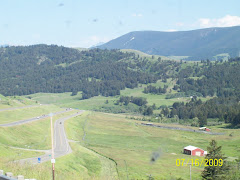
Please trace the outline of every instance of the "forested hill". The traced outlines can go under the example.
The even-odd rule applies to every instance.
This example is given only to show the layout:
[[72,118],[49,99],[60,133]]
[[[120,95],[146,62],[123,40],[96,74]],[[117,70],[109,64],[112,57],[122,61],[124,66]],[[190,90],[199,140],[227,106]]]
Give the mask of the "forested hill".
[[131,32],[108,42],[98,47],[104,49],[132,49],[139,50],[148,54],[168,56],[190,56],[188,60],[215,59],[213,56],[224,53],[228,53],[232,57],[239,56],[240,48],[240,25],[235,27],[213,28],[202,29],[187,31],[165,32],[155,31],[141,31]]
[[84,51],[79,51],[74,49],[52,45],[51,46],[43,45],[35,45],[33,46],[24,46],[0,48],[0,94],[7,95],[23,95],[41,92],[49,92],[53,93],[70,92],[76,93],[79,91],[83,91],[83,98],[87,98],[98,95],[111,96],[120,94],[120,90],[126,87],[132,88],[137,87],[138,83],[149,83],[154,82],[158,79],[153,75],[151,75],[142,71],[136,71],[129,68],[128,64],[124,63],[123,59],[130,59],[136,56],[132,53],[124,53],[117,50],[105,50],[95,49]]
[[[212,96],[225,97],[234,95],[239,96],[240,92],[240,82],[238,78],[240,76],[239,71],[240,66],[239,62],[239,58],[231,59],[227,62],[217,61],[213,63],[208,60],[201,63],[186,63],[167,60],[163,60],[159,57],[142,57],[131,52],[125,53],[118,50],[110,50],[92,49],[84,51],[53,45],[36,45],[32,46],[21,46],[0,48],[0,94],[7,95],[25,95],[40,92],[60,93],[63,92],[73,92],[73,95],[79,91],[83,92],[83,99],[99,95],[108,96],[112,96],[119,95],[121,90],[125,88],[133,88],[138,87],[138,84],[146,84],[155,82],[160,79],[165,82],[170,78],[175,79],[177,84],[171,89],[187,93],[191,95],[197,94],[203,96]],[[149,86],[145,89],[144,93],[166,93],[166,88],[156,88]]]
[[[202,125],[206,124],[206,118],[216,118],[223,119],[235,126],[240,124],[239,120],[240,114],[239,108],[240,94],[240,58],[231,58],[227,61],[218,61],[212,62],[209,60],[198,62],[190,62],[163,60],[159,57],[151,56],[145,57],[131,52],[125,53],[118,50],[109,50],[93,49],[82,51],[65,47],[52,45],[36,45],[32,46],[6,47],[0,49],[0,94],[7,95],[26,95],[41,92],[52,93],[71,92],[75,96],[80,90],[82,93],[82,99],[85,99],[100,95],[105,96],[113,96],[120,95],[120,90],[127,88],[133,88],[140,87],[144,84],[149,84],[143,88],[143,93],[160,94],[165,94],[167,98],[173,98],[187,96],[195,97],[191,103],[185,103],[174,104],[170,112],[166,107],[163,111],[164,116],[175,117],[176,115],[181,119],[192,119],[196,117],[200,119]],[[152,111],[150,106],[146,106],[146,101],[137,97],[120,97],[120,101],[124,101],[125,104],[136,101],[138,105],[140,101],[144,102],[141,106],[138,112],[144,112],[145,115]],[[207,96],[216,98],[203,103],[196,98],[200,96]],[[158,87],[148,83],[155,83],[158,79],[165,83],[164,87]],[[170,87],[167,85],[170,80],[174,85]]]

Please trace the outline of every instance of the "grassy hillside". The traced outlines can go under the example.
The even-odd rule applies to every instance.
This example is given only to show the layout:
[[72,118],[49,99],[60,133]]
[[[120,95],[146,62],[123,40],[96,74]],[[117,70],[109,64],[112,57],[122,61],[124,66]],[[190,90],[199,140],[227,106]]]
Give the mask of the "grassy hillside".
[[46,115],[50,114],[51,112],[53,113],[61,111],[63,111],[63,109],[58,107],[54,105],[40,105],[42,106],[35,107],[31,107],[22,109],[18,109],[5,111],[0,112],[0,124],[3,124],[27,119],[43,115],[45,114]]
[[[212,131],[226,133],[223,135],[211,135],[191,132],[162,129],[152,127],[140,126],[141,121],[136,121],[128,118],[124,115],[92,112],[89,111],[80,116],[67,120],[65,124],[68,139],[73,140],[70,144],[73,150],[73,153],[57,159],[56,164],[56,178],[63,179],[71,175],[73,178],[82,179],[119,179],[128,179],[145,179],[150,175],[156,179],[165,178],[167,179],[180,177],[184,179],[189,179],[189,167],[183,166],[176,166],[176,159],[202,159],[202,158],[190,156],[182,154],[183,146],[192,145],[205,149],[205,151],[211,138],[217,140],[219,144],[223,146],[223,152],[232,160],[239,156],[240,132],[236,129],[226,129],[225,126],[219,126],[211,127]],[[47,119],[11,128],[0,128],[0,147],[1,151],[0,162],[0,168],[6,171],[11,171],[15,174],[22,174],[26,177],[33,177],[40,180],[51,178],[51,164],[48,162],[34,166],[11,163],[9,160],[37,156],[42,153],[13,149],[8,146],[20,147],[34,149],[50,149],[50,121]],[[192,167],[192,177],[195,179],[199,178],[203,167]],[[161,155],[155,163],[150,161],[153,153]],[[54,120],[72,113],[71,111],[53,118]]]
[[[152,59],[152,55],[136,50],[132,49],[121,49],[122,52],[130,52],[135,53],[135,54],[140,56],[141,57],[146,57],[150,59]],[[156,55],[155,55],[153,59],[156,60],[160,57],[162,60],[171,60],[174,58],[164,56]]]
[[22,96],[10,96],[6,97],[0,94],[0,109],[2,109],[14,107],[20,107],[28,105],[36,105],[39,104],[35,101],[28,98],[26,98]]
[[3,164],[6,162],[8,162],[20,159],[34,157],[39,156],[43,154],[44,154],[44,153],[32,151],[28,151],[19,149],[15,149],[3,144],[0,144],[0,152],[1,150],[0,159],[0,169],[4,169],[5,165]]
[[[236,157],[240,155],[238,150],[240,141],[239,137],[240,133],[238,130],[229,130],[217,127],[213,128],[213,132],[224,132],[226,135],[216,136],[198,133],[172,130],[160,129],[151,127],[141,126],[139,121],[130,120],[121,115],[108,114],[104,113],[89,113],[82,116],[69,120],[67,126],[68,137],[77,141],[88,148],[93,150],[116,161],[120,179],[125,179],[129,176],[129,179],[137,179],[148,178],[146,176],[151,174],[156,179],[164,178],[168,179],[172,178],[181,177],[185,179],[189,179],[189,167],[176,167],[176,159],[194,159],[198,158],[201,160],[202,158],[190,156],[182,154],[183,146],[192,145],[205,149],[208,145],[210,139],[216,139],[220,145],[223,145],[223,151],[227,156]],[[192,175],[193,179],[200,178],[200,174],[204,167],[192,167]],[[151,163],[150,160],[153,152],[159,152],[160,157],[155,163]],[[234,136],[230,137],[229,133],[234,133]]]
[[[56,159],[55,170],[55,178],[59,180],[65,180],[70,178],[73,179],[83,180],[88,179],[104,180],[109,179],[117,179],[117,174],[115,164],[108,159],[76,143],[70,143],[71,147],[73,151],[73,153],[67,155]],[[30,164],[24,164],[24,165],[16,163],[12,163],[1,159],[0,164],[0,168],[5,170],[5,173],[9,171],[15,174],[22,174],[26,178],[32,178],[40,180],[52,179],[52,174],[51,163],[47,162],[33,166]],[[35,154],[30,154],[33,155]]]
[[[41,155],[42,153],[31,151],[22,150],[11,148],[14,147],[18,147],[30,149],[51,149],[50,130],[50,122],[49,118],[47,118],[42,120],[18,126],[14,127],[0,128],[0,148],[1,152],[0,159],[0,169],[4,169],[5,172],[10,171],[16,174],[23,174],[27,178],[35,178],[41,180],[49,179],[51,176],[51,164],[48,162],[34,166],[27,164],[21,164],[10,162],[13,160],[21,159],[29,157],[35,157]],[[73,142],[69,145],[71,145],[73,153],[57,159],[56,167],[56,179],[66,179],[70,176],[74,179],[85,179],[89,178],[100,179],[115,179],[117,175],[115,163],[107,158],[98,154],[91,150],[87,149],[83,147],[77,143]],[[59,118],[75,113],[77,111],[73,111],[69,112],[59,115],[53,117],[54,121]]]
[[[0,143],[10,146],[17,147],[32,149],[41,149],[45,150],[51,148],[51,144],[50,137],[51,139],[50,128],[50,118],[46,118],[41,120],[25,124],[12,127],[0,127]],[[54,116],[53,117],[54,121],[59,118],[72,114],[77,111],[72,111],[68,112]]]
[[[75,96],[71,96],[71,93],[40,93],[29,95],[33,100],[38,101],[44,104],[53,104],[57,105],[61,107],[68,107],[81,109],[88,110],[96,110],[112,112],[116,112],[125,111],[129,108],[138,109],[139,107],[135,106],[127,107],[123,106],[115,105],[115,102],[119,99],[120,95],[116,96],[110,97],[99,96],[93,97],[89,99],[81,100],[81,92],[77,92],[79,93]],[[166,83],[159,81],[155,83],[147,84],[142,84],[137,88],[132,89],[128,88],[120,91],[121,96],[125,96],[142,97],[147,99],[148,103],[147,105],[152,105],[155,103],[157,107],[164,106],[171,106],[175,102],[186,102],[190,101],[190,97],[184,97],[168,99],[165,99],[167,95],[176,93],[176,91],[172,90],[170,94],[169,90],[174,86],[176,82],[169,79]],[[165,85],[169,86],[167,94],[158,95],[154,94],[147,94],[143,93],[144,88],[149,85],[154,85],[152,86],[162,87]],[[200,98],[205,102],[209,97],[204,98]],[[127,112],[131,112],[131,109]],[[105,102],[108,101],[108,104]]]

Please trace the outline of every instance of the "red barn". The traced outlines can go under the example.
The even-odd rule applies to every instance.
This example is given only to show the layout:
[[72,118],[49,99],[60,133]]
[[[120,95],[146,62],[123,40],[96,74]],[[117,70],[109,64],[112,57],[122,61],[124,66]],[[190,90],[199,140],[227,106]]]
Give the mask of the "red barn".
[[183,153],[188,155],[199,156],[203,156],[207,154],[207,151],[204,151],[204,150],[194,146],[189,145],[189,146],[184,147]]
[[205,131],[212,131],[208,128],[206,128]]

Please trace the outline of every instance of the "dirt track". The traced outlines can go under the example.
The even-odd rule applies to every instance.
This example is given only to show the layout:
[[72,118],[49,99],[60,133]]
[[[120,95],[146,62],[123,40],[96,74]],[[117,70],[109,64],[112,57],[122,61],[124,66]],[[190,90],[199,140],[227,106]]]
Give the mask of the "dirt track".
[[141,123],[141,125],[148,126],[150,126],[160,128],[167,129],[176,130],[187,131],[192,132],[203,133],[213,135],[224,135],[224,133],[218,133],[203,131],[196,130],[187,128],[173,127],[167,126],[163,126],[150,123]]

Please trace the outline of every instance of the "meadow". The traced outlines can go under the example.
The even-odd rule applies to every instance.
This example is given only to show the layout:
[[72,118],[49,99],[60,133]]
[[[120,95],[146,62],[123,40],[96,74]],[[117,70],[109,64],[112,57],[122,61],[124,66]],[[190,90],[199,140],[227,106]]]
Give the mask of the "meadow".
[[[225,124],[216,126],[211,126],[212,132],[223,132],[225,135],[213,135],[182,131],[155,128],[153,127],[142,126],[141,123],[146,121],[135,120],[130,117],[144,118],[139,114],[131,114],[131,110],[137,109],[139,107],[132,104],[126,107],[123,105],[114,105],[120,96],[109,97],[97,96],[89,99],[81,100],[81,91],[75,97],[68,93],[40,93],[24,96],[21,101],[13,97],[2,97],[2,101],[8,101],[10,105],[0,106],[4,108],[17,107],[34,104],[48,104],[37,107],[31,107],[23,109],[18,109],[0,112],[1,124],[34,117],[59,111],[63,108],[69,107],[79,109],[88,110],[81,115],[70,119],[65,122],[65,127],[70,144],[73,151],[72,153],[56,159],[56,179],[67,179],[71,176],[74,179],[148,179],[152,177],[156,179],[176,179],[178,178],[189,179],[189,166],[184,165],[178,166],[175,164],[177,159],[195,160],[196,159],[202,160],[202,157],[195,157],[182,154],[182,151],[185,146],[192,145],[206,150],[211,139],[217,140],[218,144],[223,146],[223,151],[230,161],[235,160],[240,154],[240,132],[236,129],[227,129]],[[22,174],[29,178],[44,179],[51,179],[51,163],[47,162],[36,165],[12,163],[13,160],[31,157],[36,157],[42,154],[41,152],[35,152],[34,149],[40,149],[45,150],[51,148],[50,133],[50,122],[49,117],[41,120],[14,127],[0,127],[0,169],[13,172],[15,174]],[[175,102],[186,102],[191,101],[189,97],[165,99],[166,94],[162,95],[148,94],[142,93],[146,84],[140,84],[138,88],[130,89],[127,88],[121,91],[121,96],[145,97],[148,101],[148,105],[152,105],[155,103],[157,107],[164,106],[170,106]],[[204,167],[200,167],[192,166],[192,179],[201,179],[200,175]],[[161,87],[165,85],[172,87],[177,83],[169,79],[166,83],[159,81],[150,85]],[[110,112],[116,110],[124,112],[129,109],[128,114],[113,114],[93,111],[105,111],[109,109]],[[73,110],[53,117],[54,121],[59,118],[75,113],[78,110]],[[32,149],[34,151],[28,151],[20,149],[15,149],[10,147],[16,147]],[[173,126],[186,127],[186,126],[167,124],[160,124],[167,126]],[[170,93],[169,89],[167,94],[177,93],[173,89]],[[154,155],[156,161],[150,161]],[[209,98],[202,98],[203,102]],[[159,114],[159,109],[154,111]],[[197,130],[197,127],[190,127]]]
[[[107,97],[101,96],[96,96],[89,99],[87,99],[81,100],[82,96],[80,91],[78,94],[72,97],[70,92],[65,92],[67,93],[38,93],[26,96],[31,98],[32,100],[37,101],[43,104],[53,104],[62,107],[68,107],[87,110],[96,110],[98,111],[105,110],[119,109],[124,108],[116,105],[114,105],[119,98],[120,96]],[[154,94],[147,94],[143,93],[144,88],[148,85],[142,84],[140,84],[137,88],[131,89],[127,88],[123,90],[121,90],[121,96],[127,96],[142,97],[147,99],[148,103],[147,105],[152,105],[154,104],[154,102],[157,107],[164,106],[170,106],[175,102],[186,102],[190,101],[190,97],[182,97],[178,98],[166,99],[164,98],[169,94],[173,94],[177,92],[173,90],[172,91],[165,94],[160,95]],[[163,87],[164,85],[168,85],[169,89],[174,86],[176,82],[169,79],[166,83],[161,82],[160,80],[155,83],[151,83],[151,85],[159,87]],[[200,98],[204,101],[210,98],[209,97],[205,98],[202,97]],[[137,108],[138,109],[140,107],[135,107],[135,109]],[[106,101],[108,101],[107,105]]]
[[11,110],[3,111],[0,112],[0,124],[3,124],[27,119],[44,115],[49,115],[47,114],[58,112],[63,110],[63,109],[58,107],[54,105],[40,105],[42,106],[34,107],[27,107],[27,108]]
[[[213,135],[175,130],[161,129],[152,127],[142,126],[140,121],[129,118],[132,115],[120,114],[114,114],[90,111],[86,111],[81,115],[70,119],[65,122],[65,129],[73,151],[72,153],[56,159],[56,175],[57,179],[65,179],[70,176],[74,179],[147,179],[150,177],[157,179],[176,179],[178,178],[189,179],[189,166],[184,165],[178,166],[175,164],[177,159],[195,160],[196,159],[202,160],[202,157],[195,157],[182,154],[183,147],[190,145],[196,146],[206,150],[210,140],[213,139],[217,140],[218,144],[223,146],[223,151],[229,160],[233,160],[240,156],[240,132],[236,129],[227,129],[225,125],[211,126],[212,132],[221,132],[225,135]],[[51,148],[50,133],[50,122],[49,117],[41,120],[14,127],[4,127],[0,128],[0,169],[13,172],[15,174],[22,174],[29,178],[44,179],[51,179],[51,163],[47,162],[33,166],[29,164],[22,165],[11,161],[29,157],[36,157],[42,154],[41,152],[35,152],[34,149],[41,149],[45,150]],[[66,104],[72,105],[76,102],[77,107],[82,109],[87,108],[91,109],[91,101],[93,106],[98,107],[101,101],[103,105],[112,106],[111,101],[116,101],[115,97],[104,97],[98,96],[99,102],[94,102],[93,98],[87,100],[82,104],[77,104],[81,102],[78,98],[82,95],[71,96],[69,92],[59,94],[49,94],[49,98],[44,94],[31,95],[34,101],[41,101],[45,99],[49,103],[54,102],[60,106],[66,107]],[[137,89],[124,89],[123,95],[137,95],[146,95],[142,92],[142,86]],[[192,179],[200,179],[200,174],[204,167],[200,167],[192,166]],[[73,110],[53,117],[54,121],[59,118],[75,113],[78,110]],[[33,151],[11,148],[17,147],[33,149]],[[29,108],[29,114],[34,113],[35,108]],[[164,124],[160,125],[184,127],[180,125]],[[49,105],[50,107],[59,109],[56,105]],[[106,99],[110,100],[109,104],[105,104]],[[154,153],[155,161],[151,161]],[[162,82],[158,82],[159,87]],[[197,126],[192,128],[197,130]],[[139,115],[138,118],[144,118]],[[40,106],[46,108],[47,106]]]
[[20,107],[28,105],[35,105],[39,104],[35,101],[28,98],[26,98],[22,96],[15,96],[11,97],[13,96],[6,97],[0,94],[0,109],[10,108],[15,107]]
[[[198,133],[173,130],[161,129],[143,126],[140,125],[141,121],[138,121],[126,119],[124,115],[111,114],[95,112],[86,112],[83,116],[74,118],[67,122],[66,127],[68,137],[77,141],[84,146],[114,160],[117,164],[120,179],[146,179],[150,175],[157,179],[165,179],[178,178],[189,179],[189,167],[183,166],[176,166],[176,160],[179,159],[198,159],[202,160],[202,157],[195,157],[182,154],[183,147],[190,145],[196,146],[205,150],[206,150],[210,140],[215,139],[219,144],[223,146],[223,151],[231,160],[240,155],[239,151],[240,145],[240,133],[238,130],[230,129],[225,129],[224,126],[220,127],[212,127],[213,132],[224,132],[224,135],[213,135]],[[200,175],[203,167],[194,167],[192,169],[192,179],[200,179]],[[159,154],[159,158],[155,162],[151,162],[152,153]],[[228,136],[233,132],[234,136]]]

